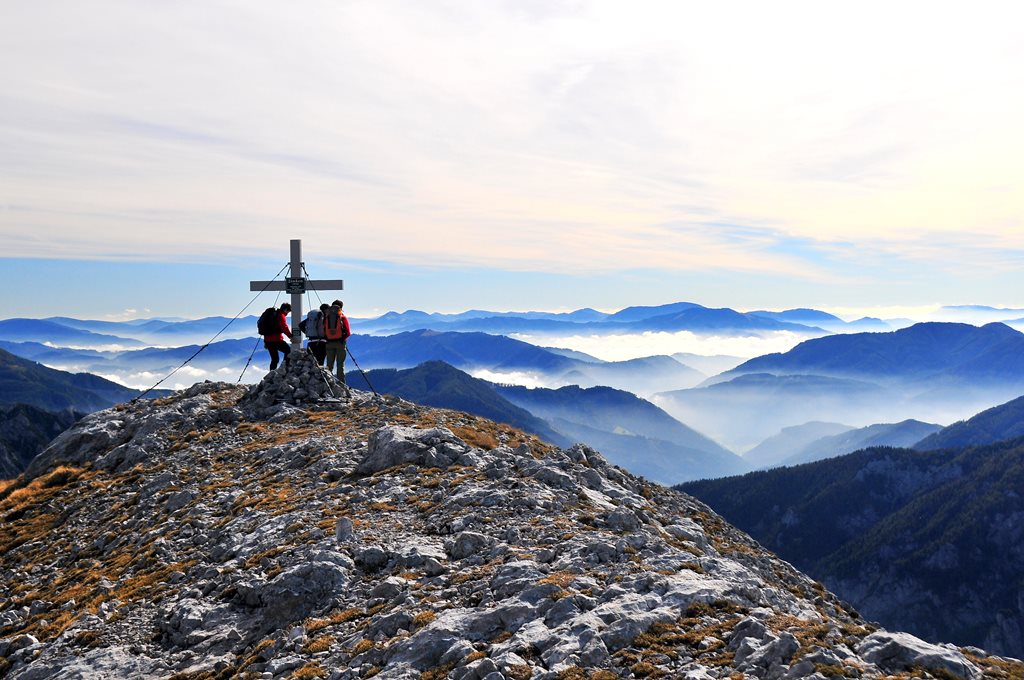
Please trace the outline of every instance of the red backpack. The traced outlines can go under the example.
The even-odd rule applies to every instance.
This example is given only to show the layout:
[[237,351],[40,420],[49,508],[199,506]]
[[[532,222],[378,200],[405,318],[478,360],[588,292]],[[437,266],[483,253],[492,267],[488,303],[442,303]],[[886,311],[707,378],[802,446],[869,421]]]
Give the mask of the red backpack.
[[325,315],[325,330],[324,334],[327,340],[342,340],[346,338],[345,330],[344,315],[339,307],[332,305]]

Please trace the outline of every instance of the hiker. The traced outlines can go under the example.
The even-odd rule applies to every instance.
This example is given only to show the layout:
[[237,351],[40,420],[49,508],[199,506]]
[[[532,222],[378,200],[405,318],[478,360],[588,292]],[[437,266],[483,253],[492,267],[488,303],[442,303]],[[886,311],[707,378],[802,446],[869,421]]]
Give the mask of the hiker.
[[345,385],[344,367],[347,351],[347,339],[351,334],[349,321],[342,311],[343,303],[336,299],[325,313],[324,334],[326,341],[326,365],[329,373],[333,370],[335,362],[337,360],[337,379]]
[[326,314],[330,307],[325,303],[320,305],[319,310],[312,310],[300,324],[300,330],[308,337],[307,349],[315,358],[319,366],[324,367],[326,355],[326,339],[324,335],[324,322]]
[[276,312],[276,327],[271,325],[270,332],[264,335],[264,345],[270,355],[270,372],[278,368],[279,358],[279,352],[283,353],[286,371],[289,366],[289,355],[291,350],[289,344],[283,340],[284,335],[292,340],[292,333],[287,321],[287,316],[291,311],[291,305],[284,302]]

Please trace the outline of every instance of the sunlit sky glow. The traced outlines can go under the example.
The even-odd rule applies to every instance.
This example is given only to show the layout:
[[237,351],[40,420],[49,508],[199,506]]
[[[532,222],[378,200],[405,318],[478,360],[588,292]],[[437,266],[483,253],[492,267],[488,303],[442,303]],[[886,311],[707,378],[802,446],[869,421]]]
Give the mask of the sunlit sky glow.
[[0,280],[8,291],[33,281],[32,297],[6,299],[0,316],[66,314],[70,294],[79,316],[112,316],[146,308],[156,315],[233,314],[246,300],[247,280],[270,276],[286,258],[288,238],[302,238],[313,275],[346,279],[348,304],[361,316],[407,307],[434,310],[610,308],[684,300],[743,309],[910,307],[973,303],[1024,307],[1024,41],[1019,38],[1024,12],[1016,2],[709,3],[528,0],[481,2],[94,2],[8,2],[0,28]]

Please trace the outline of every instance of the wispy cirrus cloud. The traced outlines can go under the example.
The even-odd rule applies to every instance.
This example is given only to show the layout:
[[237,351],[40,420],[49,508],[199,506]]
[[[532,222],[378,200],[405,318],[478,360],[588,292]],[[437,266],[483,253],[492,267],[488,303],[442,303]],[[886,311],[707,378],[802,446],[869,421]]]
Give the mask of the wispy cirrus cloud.
[[299,11],[275,3],[127,4],[102,0],[96,3],[24,3],[7,8],[0,41],[0,245],[8,257],[115,258],[203,261],[277,252],[284,231],[352,259],[441,268],[490,268],[519,272],[612,273],[641,269],[762,275],[839,286],[904,268],[1013,271],[1024,249],[1024,137],[1018,132],[1024,97],[1015,80],[1024,63],[1008,5],[987,5],[965,13],[930,5],[867,3],[856,11],[810,2],[778,7],[691,6],[668,2],[458,3],[436,5],[390,0],[372,3],[310,2]]

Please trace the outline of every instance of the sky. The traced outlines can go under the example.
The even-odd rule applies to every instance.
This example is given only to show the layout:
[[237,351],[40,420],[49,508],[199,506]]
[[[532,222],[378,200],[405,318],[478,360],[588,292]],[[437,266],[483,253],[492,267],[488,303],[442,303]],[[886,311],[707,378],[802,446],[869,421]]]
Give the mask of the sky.
[[1014,2],[706,3],[545,0],[229,2],[73,1],[6,2],[0,29],[0,285],[6,290],[0,317],[62,315],[97,318],[232,315],[250,301],[248,280],[270,278],[288,260],[288,240],[300,237],[311,276],[344,279],[346,308],[356,317],[413,308],[431,311],[617,308],[682,300],[740,309],[810,307],[849,311],[957,304],[1024,307],[1024,38],[1024,8]]

